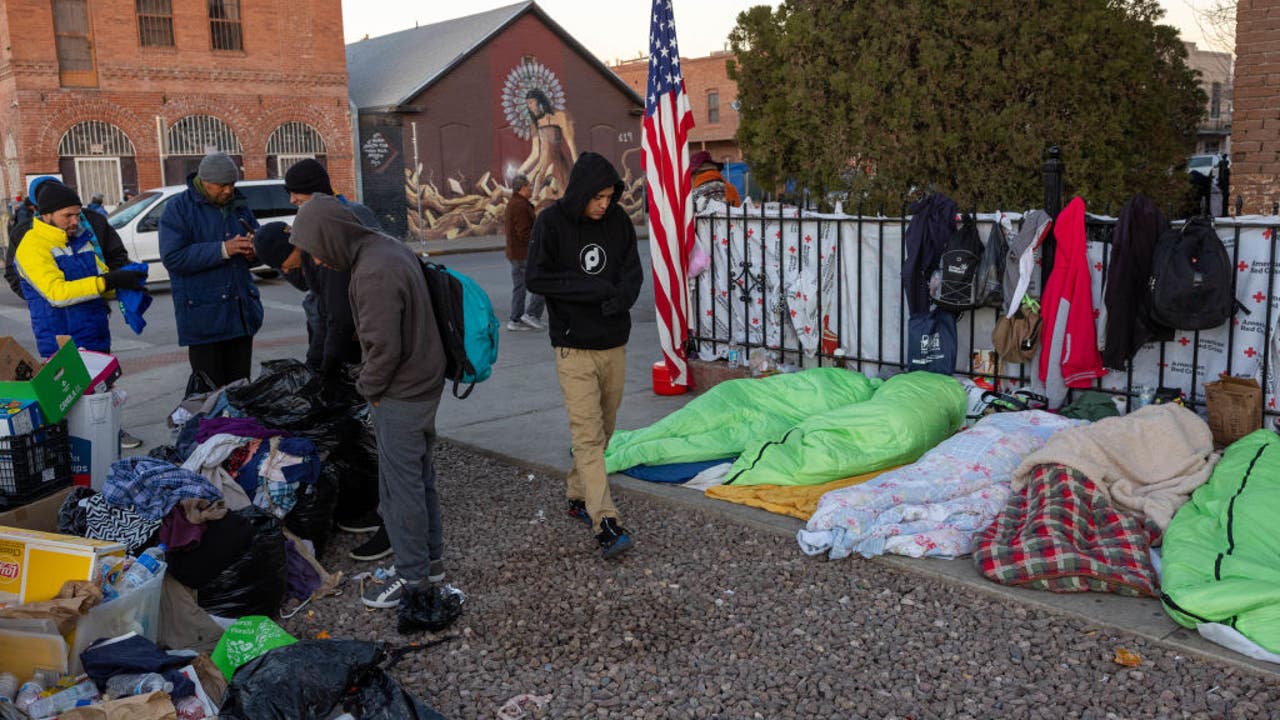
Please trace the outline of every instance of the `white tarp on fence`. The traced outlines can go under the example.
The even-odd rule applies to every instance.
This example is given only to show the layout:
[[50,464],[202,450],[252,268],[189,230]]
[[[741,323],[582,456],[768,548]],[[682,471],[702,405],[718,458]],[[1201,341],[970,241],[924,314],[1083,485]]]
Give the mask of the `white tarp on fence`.
[[[711,265],[691,286],[693,309],[690,334],[704,339],[699,346],[700,355],[724,357],[730,344],[799,350],[805,365],[816,365],[818,352],[830,356],[838,347],[850,358],[861,358],[863,371],[877,375],[880,363],[896,367],[905,361],[903,299],[901,289],[902,239],[906,224],[901,218],[863,217],[798,212],[795,208],[740,209],[714,206],[696,220],[697,244],[711,256]],[[1145,345],[1133,359],[1132,387],[1174,387],[1192,395],[1193,359],[1196,400],[1203,400],[1203,384],[1224,373],[1263,380],[1263,359],[1270,338],[1265,404],[1272,413],[1280,400],[1280,274],[1271,264],[1274,228],[1280,227],[1280,217],[1219,218],[1216,228],[1233,257],[1237,228],[1241,237],[1236,268],[1237,298],[1249,312],[1238,311],[1231,324],[1199,333],[1198,354],[1195,334],[1179,332],[1171,343],[1157,344]],[[969,338],[975,350],[990,349],[996,311],[985,309],[963,315],[958,322],[958,372],[970,371]],[[1088,242],[1099,342],[1104,338],[1103,273],[1110,243]],[[1103,388],[1124,391],[1129,384],[1128,373],[1112,371],[1099,382]],[[1005,366],[1005,375],[1034,377],[1035,362],[1024,367]],[[978,215],[981,235],[986,240],[995,214]],[[1016,229],[1022,214],[1005,213]],[[1272,326],[1268,333],[1268,305]]]

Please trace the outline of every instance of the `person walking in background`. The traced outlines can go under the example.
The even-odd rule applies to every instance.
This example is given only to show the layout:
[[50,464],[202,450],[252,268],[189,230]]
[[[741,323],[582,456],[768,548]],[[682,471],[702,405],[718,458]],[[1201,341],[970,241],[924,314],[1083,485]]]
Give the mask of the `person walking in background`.
[[530,201],[532,186],[525,175],[516,175],[511,182],[512,192],[504,214],[506,242],[505,254],[510,264],[513,287],[507,331],[543,330],[546,326],[540,321],[546,301],[539,295],[528,293],[525,284],[525,273],[530,238],[535,217],[534,209]]
[[399,608],[400,632],[423,630],[422,607],[431,601],[432,585],[445,579],[442,516],[431,452],[436,437],[435,419],[444,384],[445,359],[428,289],[419,260],[402,242],[362,226],[336,198],[319,195],[302,205],[290,241],[324,265],[350,273],[349,298],[364,361],[355,389],[370,403],[378,449],[380,510],[395,556],[395,566],[378,572],[362,591],[362,603],[371,608]]
[[104,217],[108,216],[108,212],[103,205],[104,201],[104,194],[100,192],[92,194],[91,201],[84,209],[88,211],[96,212]]
[[591,524],[603,556],[609,559],[630,548],[634,541],[623,527],[610,493],[603,454],[613,431],[625,381],[625,348],[631,328],[629,310],[638,298],[643,279],[634,224],[617,202],[624,184],[609,160],[594,152],[583,152],[573,166],[564,196],[539,214],[534,224],[527,268],[528,289],[545,296],[549,314],[550,336],[572,436],[573,464],[567,479],[568,515]]
[[253,337],[263,324],[263,307],[250,268],[254,258],[252,234],[259,227],[243,195],[234,188],[240,173],[233,159],[223,153],[212,153],[202,158],[197,171],[188,177],[186,190],[169,201],[161,216],[158,241],[162,263],[170,275],[179,345],[187,347],[192,374],[186,394],[201,391],[204,378],[216,388],[251,375]]

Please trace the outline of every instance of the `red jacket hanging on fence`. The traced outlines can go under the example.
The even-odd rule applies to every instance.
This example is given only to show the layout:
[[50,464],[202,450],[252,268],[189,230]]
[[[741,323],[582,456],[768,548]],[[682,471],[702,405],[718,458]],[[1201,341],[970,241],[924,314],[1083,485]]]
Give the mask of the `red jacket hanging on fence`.
[[1093,380],[1106,374],[1098,348],[1085,235],[1085,204],[1081,198],[1075,196],[1059,214],[1054,224],[1056,244],[1053,268],[1042,297],[1042,316],[1045,341],[1040,355],[1038,377],[1044,384],[1051,408],[1060,407],[1066,398],[1067,388],[1086,388],[1092,386]]

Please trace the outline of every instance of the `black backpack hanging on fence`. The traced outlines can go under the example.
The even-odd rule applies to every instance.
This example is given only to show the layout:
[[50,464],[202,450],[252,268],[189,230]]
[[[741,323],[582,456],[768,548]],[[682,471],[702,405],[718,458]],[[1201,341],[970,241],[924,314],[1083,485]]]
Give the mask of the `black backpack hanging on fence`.
[[953,234],[941,256],[938,269],[930,285],[931,296],[938,308],[949,312],[958,313],[976,308],[980,306],[979,269],[984,252],[984,247],[979,235],[975,218],[972,214],[965,214],[960,227]]
[[1232,265],[1224,245],[1208,217],[1193,217],[1181,228],[1170,228],[1163,233],[1157,242],[1153,257],[1149,288],[1151,314],[1154,320],[1165,326],[1182,330],[1205,330],[1221,326],[1231,317],[1235,304],[1232,287]]
[[1008,251],[1008,244],[998,216],[991,228],[978,269],[976,279],[979,305],[988,307],[1003,308],[1004,304],[1003,289],[1003,282]]

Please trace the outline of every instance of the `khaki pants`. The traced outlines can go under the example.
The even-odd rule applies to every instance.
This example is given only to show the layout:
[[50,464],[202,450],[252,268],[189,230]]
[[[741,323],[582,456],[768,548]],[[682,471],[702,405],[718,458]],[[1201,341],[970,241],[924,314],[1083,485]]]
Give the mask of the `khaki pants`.
[[615,424],[617,410],[623,393],[625,376],[625,348],[621,346],[607,350],[590,350],[571,348],[555,348],[556,366],[568,416],[575,462],[567,477],[567,495],[570,500],[583,500],[591,517],[594,531],[599,532],[601,519],[605,517],[620,519],[611,497],[605,469],[604,453]]

